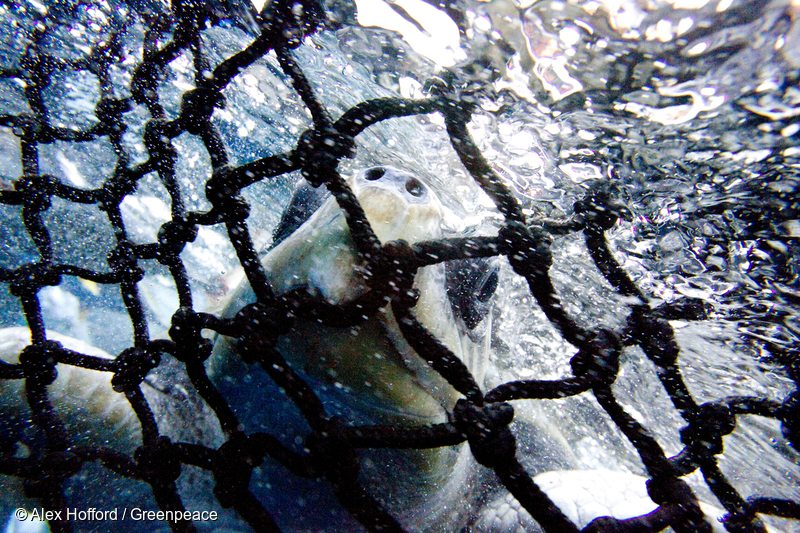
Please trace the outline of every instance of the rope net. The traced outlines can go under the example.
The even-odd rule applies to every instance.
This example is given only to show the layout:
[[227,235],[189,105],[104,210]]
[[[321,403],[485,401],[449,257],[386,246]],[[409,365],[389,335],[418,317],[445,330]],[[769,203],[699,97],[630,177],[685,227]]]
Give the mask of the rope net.
[[[360,448],[435,448],[467,442],[477,462],[491,470],[545,531],[579,530],[534,482],[518,460],[515,438],[508,426],[515,415],[509,401],[557,399],[590,392],[637,452],[649,478],[647,489],[657,508],[649,514],[628,519],[596,518],[584,530],[643,531],[671,527],[678,531],[710,530],[693,491],[683,477],[698,471],[727,512],[723,525],[730,531],[765,531],[759,513],[800,519],[800,503],[787,499],[742,496],[717,465],[725,436],[735,431],[738,415],[754,414],[779,420],[785,436],[796,449],[800,440],[800,393],[795,391],[781,403],[764,398],[735,396],[698,404],[681,377],[679,349],[669,319],[698,320],[704,317],[703,305],[690,299],[654,307],[612,255],[605,234],[619,217],[612,193],[599,188],[576,200],[574,217],[566,221],[530,220],[505,182],[491,168],[471,138],[467,127],[475,105],[440,84],[427,99],[380,98],[360,103],[334,120],[291,55],[305,37],[322,28],[326,13],[314,0],[274,0],[261,15],[261,34],[245,48],[216,65],[210,65],[200,35],[220,20],[201,1],[173,0],[171,13],[143,16],[146,27],[144,55],[129,81],[129,97],[120,97],[111,69],[125,60],[116,34],[79,61],[46,54],[40,45],[52,28],[45,15],[32,31],[18,67],[0,72],[1,77],[23,81],[29,112],[0,116],[0,126],[12,129],[20,144],[22,175],[0,191],[0,204],[16,207],[39,256],[15,268],[0,268],[0,280],[20,303],[32,335],[17,364],[0,364],[0,379],[22,381],[34,423],[46,437],[26,458],[12,454],[13,442],[0,450],[0,473],[24,479],[26,493],[53,511],[66,509],[65,483],[87,463],[96,462],[113,473],[148,483],[160,510],[185,510],[175,482],[188,464],[213,473],[215,497],[257,530],[278,529],[270,511],[247,487],[253,470],[268,456],[293,472],[330,483],[342,506],[369,530],[402,530],[401,523],[358,481]],[[446,239],[421,243],[379,242],[352,191],[336,168],[355,152],[355,137],[378,122],[420,114],[439,114],[462,165],[496,205],[504,221],[496,236]],[[413,278],[419,268],[442,262],[504,255],[563,338],[578,349],[571,361],[572,375],[555,380],[521,380],[483,391],[463,363],[414,318]],[[445,423],[417,427],[355,426],[329,415],[315,393],[274,348],[275,339],[293,327],[288,311],[339,327],[354,325],[389,305],[414,351],[463,395]],[[358,254],[370,272],[368,297],[357,306],[332,306],[300,292],[277,296],[265,275],[246,223],[249,209],[241,190],[297,170],[313,186],[328,188],[345,214]],[[236,166],[211,116],[224,103],[223,90],[250,64],[272,52],[313,119],[313,126],[300,136],[293,149]],[[213,349],[203,330],[236,339],[253,372],[266,372],[297,406],[311,428],[304,455],[289,449],[268,433],[244,433],[231,405],[209,379],[204,364]],[[118,286],[133,327],[134,344],[109,360],[71,350],[47,336],[39,295],[42,288],[58,285],[67,276]],[[141,423],[142,443],[133,457],[101,445],[76,445],[48,396],[48,387],[57,377],[57,363],[110,373],[114,389],[126,398]],[[586,330],[565,311],[549,275],[553,235],[582,235],[594,264],[615,290],[633,302],[623,330]],[[230,319],[197,311],[181,251],[196,238],[199,226],[223,224],[257,299]],[[217,449],[164,438],[140,386],[147,375],[169,357],[183,365],[194,387],[218,419],[227,441]],[[615,397],[611,387],[619,371],[621,351],[637,344],[657,368],[658,378],[685,422],[680,434],[683,450],[672,458]],[[44,217],[54,199],[89,206],[109,219],[116,243],[107,253],[107,271],[60,263]],[[39,151],[53,142],[79,143],[105,138],[118,156],[112,173],[97,189],[76,188],[40,171]],[[98,78],[101,96],[94,109],[98,124],[83,130],[54,126],[43,93],[62,71],[84,71]],[[124,223],[119,205],[149,173],[155,173],[166,188],[172,205],[171,219],[161,227],[157,242],[135,245]],[[167,339],[151,339],[139,288],[146,260],[166,266],[176,285],[180,304]],[[190,211],[175,176],[179,154],[172,141],[185,133],[202,141],[214,171],[205,182],[205,194],[212,207],[205,211]],[[158,91],[167,65],[184,52],[194,59],[196,87],[183,93],[178,118],[168,119]],[[128,127],[124,114],[134,103],[145,106],[150,115],[142,135],[148,158],[133,165],[122,141]],[[168,525],[175,531],[194,531],[192,522],[173,520]],[[54,531],[73,530],[68,519],[52,520]],[[785,369],[797,384],[799,367],[788,362]]]

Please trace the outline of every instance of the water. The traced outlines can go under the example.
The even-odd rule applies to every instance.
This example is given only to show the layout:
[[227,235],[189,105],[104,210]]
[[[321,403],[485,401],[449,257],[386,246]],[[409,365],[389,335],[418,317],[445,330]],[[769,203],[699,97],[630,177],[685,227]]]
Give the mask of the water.
[[[515,191],[531,218],[565,219],[572,213],[574,201],[602,181],[624,205],[624,217],[606,234],[618,260],[654,304],[687,296],[704,300],[711,316],[701,323],[674,323],[681,348],[680,368],[698,402],[734,395],[753,395],[780,401],[796,387],[783,366],[796,359],[799,343],[798,298],[800,142],[800,5],[797,1],[689,0],[461,1],[447,12],[415,0],[329,3],[327,7],[336,25],[306,40],[294,54],[333,117],[364,100],[381,96],[425,97],[432,77],[448,78],[464,98],[474,99],[480,107],[469,127],[484,156]],[[342,166],[345,172],[379,162],[419,173],[437,189],[452,212],[447,221],[453,233],[493,233],[499,219],[487,197],[467,178],[436,115],[387,121],[358,136],[356,157]],[[66,60],[83,59],[116,28],[128,28],[121,42],[127,59],[111,69],[116,96],[128,96],[132,71],[142,57],[143,27],[134,14],[159,7],[159,2],[31,3],[0,6],[2,69],[17,69],[27,40],[44,14],[57,23],[40,46]],[[237,76],[224,93],[228,104],[213,116],[236,165],[289,149],[312,121],[271,55]],[[525,284],[503,263],[493,350],[496,383],[521,378],[554,379],[568,374],[572,349],[534,306]],[[800,500],[798,457],[772,419],[743,415],[735,433],[727,438],[721,468],[743,495],[766,495]],[[63,283],[40,293],[47,326],[115,353],[131,344],[131,326],[117,288],[65,277]],[[568,469],[606,468],[642,473],[637,455],[591,397],[584,396],[537,404],[537,416],[561,430],[571,449]],[[574,235],[556,239],[553,278],[568,312],[587,326],[621,327],[629,308],[593,267],[581,239]],[[638,349],[628,349],[614,391],[622,404],[658,438],[669,454],[679,451],[678,430],[683,424],[656,379],[654,368]],[[102,269],[114,236],[105,217],[91,206],[55,201],[45,218],[54,238],[57,260]],[[239,278],[235,253],[220,227],[204,227],[183,254],[199,307],[216,310]],[[54,142],[39,151],[40,170],[76,187],[96,188],[111,174],[116,158],[112,145],[102,140],[82,143]],[[98,123],[93,111],[101,90],[94,75],[59,67],[43,97],[54,126],[85,128]],[[122,217],[137,242],[152,242],[171,212],[166,190],[156,177],[148,175],[122,205]],[[279,215],[268,207],[272,201],[286,202],[295,177],[251,186],[244,193],[253,208],[248,224],[258,249],[267,249]],[[210,172],[209,158],[196,138],[178,137],[178,179],[189,209],[209,209],[202,184]],[[163,334],[178,303],[174,285],[164,267],[150,265],[141,286],[152,334]],[[36,249],[21,226],[19,209],[3,204],[0,208],[0,267],[13,268],[37,258]],[[178,115],[181,94],[194,85],[191,57],[181,56],[171,63],[160,92],[168,118]],[[247,44],[252,38],[232,21],[202,33],[212,66]],[[0,127],[0,189],[8,189],[21,172],[19,143],[10,127]],[[24,81],[10,74],[0,78],[0,116],[28,113]],[[123,141],[131,165],[147,158],[141,132],[149,113],[136,105],[126,115],[129,127]],[[19,305],[4,288],[0,292],[0,326],[25,325]],[[691,478],[701,498],[714,503],[702,480]],[[536,451],[520,444],[529,466],[536,470]],[[776,521],[779,527],[792,531],[798,523]]]

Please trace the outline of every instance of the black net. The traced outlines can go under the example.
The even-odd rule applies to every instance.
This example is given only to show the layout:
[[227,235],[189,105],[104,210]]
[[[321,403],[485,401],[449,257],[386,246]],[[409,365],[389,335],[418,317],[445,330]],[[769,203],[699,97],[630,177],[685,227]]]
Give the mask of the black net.
[[[268,455],[296,474],[329,482],[341,504],[368,530],[401,530],[398,518],[359,482],[359,450],[370,448],[434,448],[467,442],[477,462],[494,472],[510,492],[546,531],[573,531],[578,529],[535,483],[518,461],[515,438],[508,426],[515,414],[508,401],[555,399],[590,392],[636,450],[649,478],[648,492],[658,509],[646,515],[623,520],[610,517],[596,518],[586,530],[643,531],[671,527],[679,531],[709,530],[695,494],[683,477],[698,471],[727,512],[723,525],[731,531],[764,531],[759,513],[800,519],[800,504],[789,499],[743,496],[717,465],[725,437],[736,429],[738,415],[753,414],[779,420],[786,438],[796,447],[800,441],[800,393],[794,391],[781,403],[758,397],[726,397],[700,404],[690,393],[680,372],[681,355],[669,319],[696,320],[704,318],[703,304],[689,299],[654,307],[612,255],[604,234],[619,217],[612,191],[597,189],[576,200],[574,217],[564,221],[531,220],[471,139],[468,127],[475,104],[439,83],[425,100],[386,98],[362,102],[334,120],[294,60],[292,50],[324,24],[325,13],[314,1],[272,1],[262,15],[261,33],[248,47],[211,66],[199,36],[220,20],[204,3],[175,0],[169,13],[141,13],[146,26],[144,58],[127,81],[131,97],[119,97],[113,67],[126,60],[116,34],[77,61],[44,52],[41,44],[53,30],[47,16],[40,17],[18,67],[0,73],[3,78],[23,81],[27,112],[0,116],[0,123],[20,140],[21,176],[2,185],[0,204],[18,207],[23,225],[38,252],[17,267],[0,269],[0,280],[20,303],[32,335],[17,364],[0,364],[0,379],[22,381],[34,423],[45,436],[38,449],[23,457],[13,454],[14,442],[3,442],[0,473],[24,479],[27,494],[52,511],[66,509],[65,482],[87,463],[96,462],[113,473],[148,483],[160,510],[181,511],[185,507],[175,483],[188,464],[209,471],[215,480],[214,495],[223,507],[231,507],[256,530],[276,529],[271,513],[249,490],[250,474]],[[504,220],[497,236],[447,239],[413,244],[379,241],[352,191],[337,170],[340,161],[354,154],[354,138],[378,122],[419,114],[439,114],[462,165],[496,205]],[[578,350],[570,362],[573,374],[557,380],[528,380],[506,383],[486,392],[480,388],[464,364],[415,319],[413,277],[419,268],[442,262],[504,255],[517,274],[525,279],[536,302],[564,338]],[[406,339],[418,355],[463,395],[446,423],[422,427],[357,426],[328,415],[316,394],[273,348],[277,338],[293,327],[293,317],[309,317],[340,328],[355,324],[390,305]],[[245,187],[295,171],[314,187],[327,187],[344,212],[371,291],[358,303],[337,307],[300,291],[276,296],[260,263],[246,221],[250,207],[241,194]],[[235,166],[211,115],[224,104],[223,91],[248,65],[273,52],[314,121],[291,150]],[[38,292],[58,284],[67,276],[118,286],[132,323],[135,342],[111,361],[72,350],[47,337]],[[303,453],[288,449],[269,433],[244,433],[232,407],[208,377],[204,364],[213,346],[201,333],[205,330],[238,340],[240,354],[283,389],[311,427]],[[128,399],[141,424],[142,444],[132,457],[101,445],[76,445],[48,397],[48,385],[55,381],[57,363],[111,373],[114,390]],[[584,239],[595,265],[615,290],[632,301],[626,326],[618,331],[585,329],[565,311],[550,277],[552,236],[569,235]],[[223,224],[257,299],[230,319],[197,311],[181,251],[196,237],[199,226]],[[164,437],[140,387],[146,376],[167,359],[181,363],[193,386],[218,419],[227,441],[216,449]],[[685,422],[680,434],[683,450],[670,458],[647,429],[622,407],[612,392],[623,349],[637,344],[656,367],[658,378]],[[107,252],[107,270],[60,262],[44,217],[56,200],[87,205],[110,221],[116,243]],[[40,171],[39,152],[47,144],[84,142],[105,138],[118,157],[111,173],[97,188],[77,188]],[[101,96],[95,107],[96,125],[84,130],[53,125],[44,94],[58,74],[83,70],[98,78]],[[156,243],[134,244],[119,207],[144,176],[155,172],[169,194],[172,218],[162,226]],[[174,280],[180,303],[167,339],[152,339],[138,286],[148,260],[162,264]],[[214,171],[205,182],[205,194],[212,207],[205,211],[189,210],[175,176],[179,154],[172,142],[185,133],[202,141]],[[196,87],[182,94],[179,117],[168,119],[158,93],[167,64],[185,52],[194,60]],[[150,115],[142,135],[148,160],[133,165],[123,141],[127,129],[125,115],[133,103],[145,106]],[[168,525],[175,530],[194,530],[191,521],[173,520]],[[71,531],[68,519],[50,521],[54,531]],[[799,375],[790,355],[784,363],[795,383]]]

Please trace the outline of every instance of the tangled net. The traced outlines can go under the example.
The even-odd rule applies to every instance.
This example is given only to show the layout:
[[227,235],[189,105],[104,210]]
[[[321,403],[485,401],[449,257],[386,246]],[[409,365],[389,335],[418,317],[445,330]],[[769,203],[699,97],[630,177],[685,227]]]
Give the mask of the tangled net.
[[[648,475],[647,491],[658,507],[649,514],[628,519],[598,517],[584,530],[643,531],[672,527],[677,531],[709,531],[695,495],[683,477],[699,469],[709,488],[727,510],[723,525],[731,531],[765,531],[757,513],[800,519],[800,503],[783,498],[743,497],[719,469],[716,456],[723,452],[723,437],[734,431],[738,415],[754,414],[779,420],[786,439],[797,449],[800,442],[800,392],[794,391],[781,403],[758,397],[727,397],[698,405],[685,384],[679,366],[680,353],[669,319],[698,320],[704,316],[702,305],[688,299],[654,308],[612,256],[604,234],[619,218],[611,193],[597,189],[575,202],[575,216],[563,222],[527,219],[514,196],[479,152],[466,128],[475,104],[458,98],[443,87],[425,100],[386,98],[365,101],[332,120],[290,52],[323,24],[324,12],[313,0],[275,0],[262,16],[262,32],[249,46],[211,68],[201,46],[200,32],[219,21],[200,2],[173,0],[171,14],[149,17],[143,61],[135,67],[128,98],[116,98],[109,67],[123,60],[117,35],[77,62],[45,54],[39,45],[48,29],[47,19],[34,29],[18,68],[0,72],[1,77],[23,80],[30,113],[0,116],[0,126],[12,128],[21,146],[22,176],[0,192],[0,204],[19,207],[23,223],[40,257],[17,268],[0,270],[0,280],[20,302],[33,339],[16,364],[0,363],[0,380],[23,380],[33,420],[46,437],[42,448],[23,458],[0,453],[0,473],[24,479],[27,492],[52,510],[65,510],[64,483],[88,462],[98,462],[117,474],[148,483],[161,510],[181,511],[185,508],[175,485],[184,465],[194,465],[214,474],[216,498],[256,529],[278,529],[269,512],[248,490],[251,472],[268,455],[299,475],[326,478],[343,506],[369,530],[401,530],[400,522],[359,484],[357,448],[431,448],[467,442],[477,462],[492,470],[537,522],[550,532],[579,530],[534,482],[517,460],[510,400],[563,398],[590,391],[615,424],[635,448]],[[336,169],[342,159],[354,155],[354,138],[373,124],[394,118],[429,113],[441,114],[453,147],[468,172],[493,201],[505,220],[496,237],[455,238],[414,244],[378,241],[351,190]],[[327,415],[318,397],[263,339],[275,339],[293,327],[286,310],[336,326],[350,326],[389,304],[412,348],[463,395],[447,423],[415,428],[348,425]],[[485,393],[460,360],[413,318],[412,281],[418,268],[445,261],[504,255],[561,335],[579,350],[570,361],[573,375],[556,380],[527,380],[505,383]],[[250,208],[240,193],[248,185],[299,170],[313,186],[327,186],[344,212],[359,256],[372,273],[366,299],[338,307],[298,293],[277,297],[270,286],[245,223]],[[242,70],[272,51],[313,118],[313,126],[300,136],[293,150],[235,166],[210,116],[223,102],[222,92]],[[259,364],[299,408],[311,428],[307,454],[296,454],[267,433],[244,434],[233,410],[208,378],[203,364],[213,350],[202,329],[238,339],[242,355]],[[111,361],[79,353],[47,338],[38,292],[59,284],[65,275],[118,286],[133,326],[135,343]],[[102,446],[75,446],[48,398],[47,386],[57,377],[56,364],[71,365],[113,374],[113,389],[125,395],[141,423],[143,444],[132,457]],[[622,331],[584,329],[564,311],[549,275],[552,236],[581,232],[597,269],[620,294],[634,299]],[[194,310],[187,271],[179,256],[203,225],[224,224],[257,300],[230,320]],[[197,391],[218,418],[227,440],[218,450],[162,437],[140,385],[166,354],[182,363]],[[679,433],[684,450],[670,458],[642,425],[623,408],[612,393],[622,349],[637,344],[657,368],[658,378],[687,425]],[[94,206],[108,217],[117,243],[107,254],[108,272],[55,262],[53,242],[42,218],[54,198]],[[39,171],[39,147],[57,141],[78,143],[106,137],[119,157],[113,174],[97,189],[78,189]],[[59,70],[86,71],[98,78],[102,95],[94,110],[98,123],[85,131],[53,126],[42,94]],[[157,242],[134,245],[124,225],[119,204],[149,172],[157,174],[169,193],[173,217],[160,228]],[[155,260],[168,268],[177,288],[180,306],[174,314],[168,340],[150,338],[137,283],[145,276],[140,262]],[[188,211],[176,180],[177,152],[171,141],[183,133],[198,137],[209,154],[214,174],[204,184],[210,211]],[[167,64],[188,51],[194,59],[197,87],[183,94],[179,117],[168,121],[157,90]],[[151,113],[143,133],[148,160],[131,166],[123,146],[124,116],[134,101]],[[170,521],[172,530],[194,531],[192,522]],[[53,520],[54,531],[71,531],[68,520]],[[796,384],[800,375],[796,363],[785,368]],[[171,32],[171,39],[159,46],[159,37]]]

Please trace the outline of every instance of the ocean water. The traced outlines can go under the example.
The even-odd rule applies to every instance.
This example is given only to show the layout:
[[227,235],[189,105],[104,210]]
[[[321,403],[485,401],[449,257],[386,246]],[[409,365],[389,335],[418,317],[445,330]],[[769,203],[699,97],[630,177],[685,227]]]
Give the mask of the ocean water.
[[[654,306],[688,297],[702,300],[709,312],[705,321],[673,321],[681,351],[679,364],[691,392],[701,402],[732,396],[755,396],[780,402],[797,387],[788,369],[796,366],[800,341],[798,266],[800,249],[800,4],[795,0],[461,0],[444,7],[415,0],[331,0],[325,5],[330,27],[306,39],[293,54],[320,99],[334,118],[364,100],[385,96],[424,98],[443,79],[463,98],[478,104],[469,131],[492,167],[514,191],[530,219],[567,220],[574,212],[574,202],[600,184],[611,192],[624,215],[606,235],[616,258]],[[116,98],[128,98],[133,71],[142,59],[146,17],[167,11],[160,1],[47,2],[32,1],[0,4],[0,190],[12,190],[22,173],[19,133],[9,118],[39,112],[26,96],[33,81],[22,75],[32,39],[43,54],[54,59],[51,82],[40,94],[52,127],[87,130],[99,122],[93,111],[102,91],[97,76],[74,65],[90,58],[117,33],[122,59],[111,65],[109,82]],[[438,191],[448,209],[447,228],[454,233],[493,234],[501,220],[490,201],[463,170],[438,115],[384,121],[358,137],[356,155],[340,167],[345,174],[372,164],[390,164],[418,174]],[[224,91],[226,105],[212,116],[235,165],[289,150],[313,121],[271,53],[240,73]],[[575,352],[537,308],[524,283],[503,261],[493,329],[491,386],[514,379],[556,379],[570,374],[569,359]],[[558,432],[569,451],[558,467],[644,473],[636,453],[589,394],[560,400],[515,402],[515,408]],[[800,501],[800,458],[774,419],[740,415],[736,431],[726,439],[719,466],[743,496],[770,496]],[[116,354],[131,345],[133,330],[118,288],[69,277],[39,293],[46,326]],[[555,238],[552,277],[567,311],[586,327],[622,328],[631,303],[617,294],[594,267],[579,234]],[[657,380],[655,368],[638,348],[628,348],[613,392],[671,455],[681,450],[679,431],[684,423]],[[57,261],[104,271],[114,229],[96,205],[54,200],[44,215]],[[207,226],[182,253],[198,309],[217,310],[241,277],[236,254],[221,226]],[[113,174],[119,155],[105,137],[85,142],[56,141],[39,146],[39,171],[77,188],[95,189]],[[166,187],[151,173],[120,204],[125,225],[137,244],[154,242],[171,209]],[[269,248],[272,234],[299,174],[249,186],[243,193],[252,207],[247,226],[259,251]],[[207,154],[196,137],[177,137],[177,180],[188,210],[210,209],[203,188],[212,168]],[[165,335],[179,299],[166,267],[149,260],[140,288],[152,336]],[[37,248],[25,230],[18,206],[0,204],[0,268],[8,271],[38,260]],[[239,17],[232,15],[202,32],[202,44],[213,66],[254,40]],[[171,61],[157,89],[167,118],[179,115],[181,94],[194,87],[195,68],[190,53]],[[125,116],[124,157],[130,167],[147,159],[142,128],[151,115],[145,106],[134,104]],[[19,301],[0,282],[0,327],[26,325]],[[520,433],[520,456],[533,475],[553,468]],[[717,503],[698,475],[688,478],[702,500]],[[775,527],[797,531],[797,522],[775,519]]]

